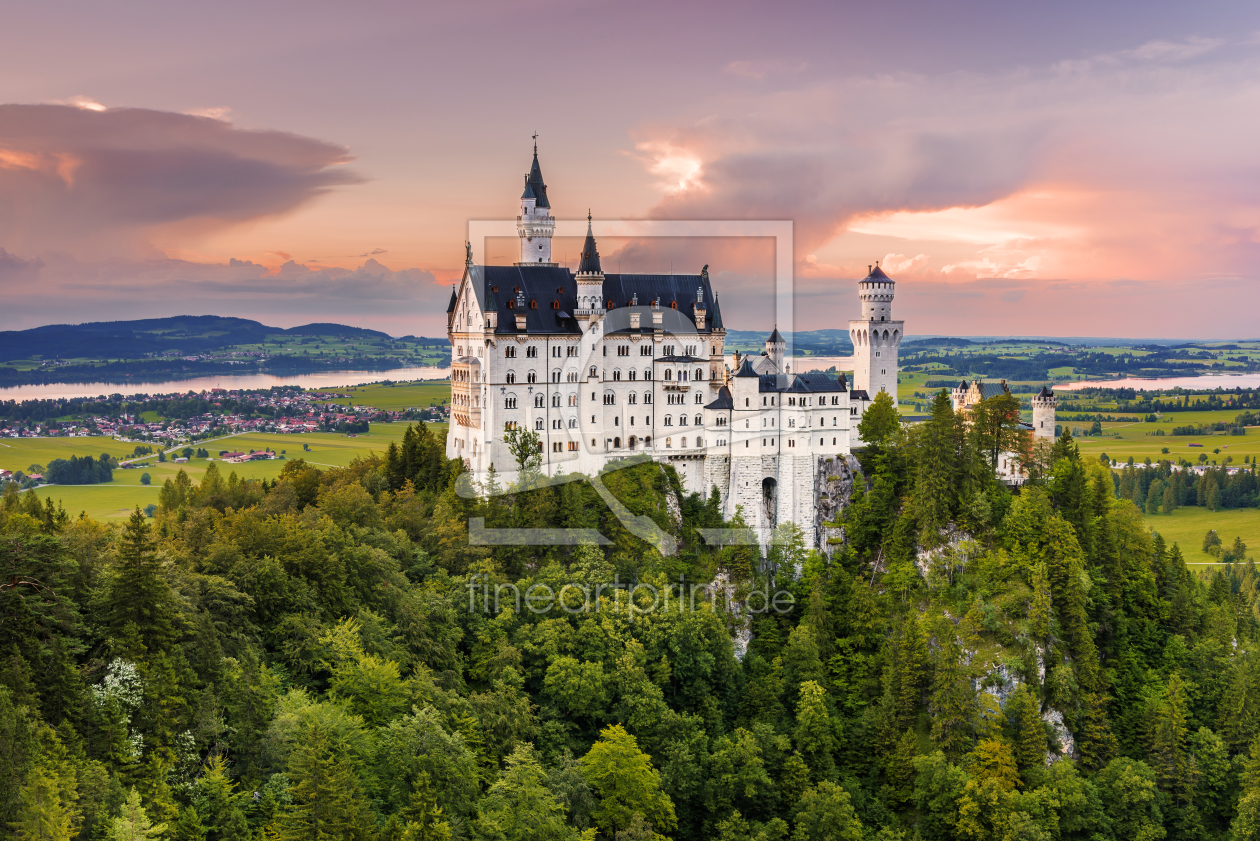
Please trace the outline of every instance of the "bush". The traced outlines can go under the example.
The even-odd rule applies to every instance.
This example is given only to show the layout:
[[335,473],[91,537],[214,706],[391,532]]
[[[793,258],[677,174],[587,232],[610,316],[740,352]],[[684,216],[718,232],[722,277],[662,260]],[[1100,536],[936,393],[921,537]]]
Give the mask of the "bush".
[[141,475],[140,479],[140,483],[145,486],[149,486],[151,483],[151,478],[150,474],[146,472]]
[[148,504],[143,510],[144,515],[148,518],[153,518],[157,510],[156,504]]

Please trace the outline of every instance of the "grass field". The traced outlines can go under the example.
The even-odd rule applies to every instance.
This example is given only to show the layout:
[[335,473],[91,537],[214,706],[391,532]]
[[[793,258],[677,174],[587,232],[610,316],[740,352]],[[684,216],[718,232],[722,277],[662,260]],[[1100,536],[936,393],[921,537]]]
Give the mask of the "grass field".
[[103,452],[120,458],[132,455],[136,444],[119,442],[111,438],[93,437],[89,438],[60,438],[0,439],[0,468],[16,471],[29,472],[28,468],[36,464],[46,467],[49,462],[58,458],[68,458],[72,455],[99,457]]
[[[271,449],[276,452],[287,451],[287,458],[238,464],[216,463],[226,479],[232,472],[245,479],[274,479],[290,459],[301,458],[321,468],[347,466],[357,457],[375,452],[383,456],[390,443],[401,439],[408,423],[372,424],[370,432],[351,437],[335,433],[310,433],[297,435],[245,434],[198,443],[216,456],[220,450],[242,451]],[[183,469],[194,482],[199,482],[209,463],[206,459],[194,459],[185,464],[159,463],[155,456],[147,459],[147,466],[113,472],[113,482],[98,485],[46,486],[35,491],[41,498],[50,497],[61,504],[74,517],[82,511],[94,519],[108,520],[125,518],[136,505],[156,504],[158,490],[166,479],[174,477]],[[43,445],[28,448],[48,459],[113,451],[101,444],[114,444],[116,449],[125,446],[128,454],[134,445],[120,445],[110,439],[26,439],[2,443]],[[432,432],[443,439],[447,430],[445,424],[431,424]],[[141,476],[147,472],[151,478],[151,486],[141,485]],[[76,448],[85,442],[97,446],[82,451]],[[312,449],[308,452],[303,450],[304,443]]]
[[[1196,463],[1200,453],[1207,454],[1209,462],[1224,463],[1225,457],[1232,456],[1234,465],[1242,465],[1244,456],[1260,457],[1260,427],[1246,428],[1244,436],[1231,436],[1223,433],[1189,436],[1173,436],[1169,434],[1174,425],[1178,426],[1219,421],[1232,421],[1238,413],[1232,410],[1227,411],[1178,413],[1171,422],[1119,424],[1104,424],[1104,436],[1077,438],[1082,453],[1097,457],[1104,452],[1114,460],[1125,461],[1131,456],[1140,462],[1149,456],[1153,461],[1186,459]],[[1064,426],[1088,428],[1090,422],[1060,421]],[[1157,429],[1163,429],[1167,433],[1163,436],[1149,435]],[[1202,447],[1190,447],[1192,443],[1202,444]],[[1218,448],[1222,451],[1218,454],[1212,452]],[[1170,451],[1166,454],[1162,452],[1165,447]]]
[[1199,507],[1186,507],[1178,509],[1169,515],[1147,515],[1146,521],[1152,530],[1161,534],[1169,545],[1178,544],[1186,561],[1193,563],[1211,563],[1217,560],[1202,551],[1202,543],[1208,529],[1216,529],[1223,542],[1227,545],[1232,544],[1235,537],[1241,537],[1248,548],[1248,555],[1260,558],[1260,511],[1254,508],[1222,510],[1215,512]]
[[[338,390],[351,393],[351,397],[332,401],[341,405],[352,406],[370,406],[386,411],[397,411],[412,408],[423,408],[448,402],[451,388],[449,380],[365,385]],[[327,389],[314,389],[311,391],[319,391]]]

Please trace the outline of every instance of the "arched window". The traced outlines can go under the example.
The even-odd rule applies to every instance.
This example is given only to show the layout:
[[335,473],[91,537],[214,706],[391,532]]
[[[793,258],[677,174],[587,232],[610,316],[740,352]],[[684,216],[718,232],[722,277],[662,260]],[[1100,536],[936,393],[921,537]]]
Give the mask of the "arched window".
[[664,421],[664,426],[673,426],[672,416],[670,415],[666,415]]
[[665,381],[672,381],[672,369],[666,369],[665,374]]
[[561,405],[560,400],[560,396],[561,395],[557,394],[552,397],[552,407],[558,407]]
[[632,405],[637,404],[637,397],[636,393],[632,392],[627,396],[627,402]]
[[527,373],[527,383],[537,383],[537,375],[535,371],[532,370]]
[[534,403],[534,407],[541,408],[545,406],[545,399],[543,393],[538,393],[540,394],[535,395]]
[[615,394],[611,392],[605,392],[603,399],[603,405],[615,405]]
[[544,423],[542,418],[537,418],[535,424],[535,430],[542,431],[544,427]]
[[677,302],[676,300],[671,302],[671,309],[677,310],[678,308]]
[[509,384],[514,384],[516,381],[516,376],[514,372],[509,370],[506,374],[506,382]]
[[694,419],[694,424],[698,426],[703,426],[703,420],[701,415],[697,414]]
[[637,377],[637,371],[634,369],[630,369],[628,372],[628,379],[631,381],[635,381]]
[[569,407],[576,407],[578,401],[576,393],[569,395],[568,402]]
[[614,369],[613,376],[613,381],[621,381],[621,373],[620,369]]
[[703,370],[700,368],[696,368],[694,374],[694,380],[699,381],[703,381]]
[[679,420],[679,426],[683,426],[687,425],[688,419],[686,415],[680,415]]
[[517,348],[513,346],[508,346],[510,347],[506,347],[504,352],[505,358],[515,358],[517,354]]
[[597,377],[597,366],[591,366],[589,370],[589,377]]
[[665,444],[666,449],[667,448],[671,448],[672,439],[667,437]]
[[650,368],[644,369],[644,374],[643,378],[646,382],[652,380],[652,372]]
[[652,404],[652,396],[650,392],[644,392],[643,397],[643,404]]
[[680,447],[682,448],[686,448],[687,446],[687,439],[685,436],[681,438],[680,443]]
[[568,421],[568,428],[573,429],[577,427],[577,423],[576,418],[570,418]]
[[517,397],[514,395],[510,395],[505,398],[505,408],[509,409],[513,409],[517,408]]

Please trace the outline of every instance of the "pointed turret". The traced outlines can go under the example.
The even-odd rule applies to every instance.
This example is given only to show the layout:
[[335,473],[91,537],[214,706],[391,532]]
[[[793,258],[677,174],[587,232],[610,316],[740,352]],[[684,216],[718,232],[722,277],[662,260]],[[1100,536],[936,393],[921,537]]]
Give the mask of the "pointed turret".
[[603,274],[592,225],[592,216],[588,208],[588,230],[582,252],[576,277],[578,302],[576,316],[583,317],[593,317],[603,313],[605,308],[603,288],[605,278]]
[[520,239],[520,260],[517,265],[536,265],[553,266],[551,248],[555,222],[550,212],[550,207],[538,160],[536,138],[535,134],[534,153],[531,170],[525,177],[524,189],[520,201],[520,214],[517,219],[518,235]]
[[588,209],[588,230],[582,250],[578,271],[578,275],[602,273],[599,255],[592,228],[592,217]]

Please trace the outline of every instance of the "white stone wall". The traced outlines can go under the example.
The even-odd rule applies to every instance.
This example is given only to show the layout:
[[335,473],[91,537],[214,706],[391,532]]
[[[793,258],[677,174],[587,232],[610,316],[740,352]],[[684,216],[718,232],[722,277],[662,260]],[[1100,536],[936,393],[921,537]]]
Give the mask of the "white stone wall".
[[1034,396],[1032,400],[1032,418],[1034,438],[1044,438],[1053,440],[1055,436],[1057,397],[1043,398]]

